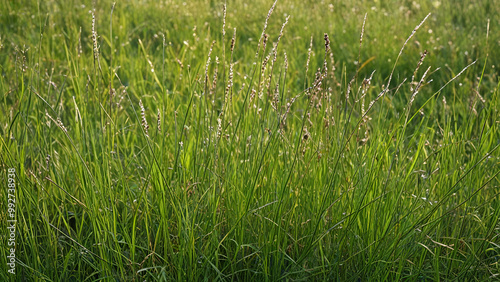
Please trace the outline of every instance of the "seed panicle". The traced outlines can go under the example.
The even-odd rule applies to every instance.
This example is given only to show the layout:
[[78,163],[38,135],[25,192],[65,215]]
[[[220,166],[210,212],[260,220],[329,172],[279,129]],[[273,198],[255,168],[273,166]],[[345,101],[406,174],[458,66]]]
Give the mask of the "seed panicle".
[[139,101],[139,105],[141,110],[141,117],[142,125],[144,129],[146,137],[149,137],[149,133],[148,132],[149,126],[147,122],[145,111],[145,109],[143,105],[141,98]]

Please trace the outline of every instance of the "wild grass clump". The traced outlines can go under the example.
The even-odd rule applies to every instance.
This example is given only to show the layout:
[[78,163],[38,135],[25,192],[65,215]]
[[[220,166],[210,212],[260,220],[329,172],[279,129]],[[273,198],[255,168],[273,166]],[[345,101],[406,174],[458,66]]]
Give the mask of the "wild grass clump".
[[[284,3],[257,1],[250,3],[181,2],[105,3],[68,8],[52,1],[24,5],[12,1],[0,9],[0,29],[1,95],[0,138],[2,179],[7,179],[8,168],[16,168],[17,193],[16,276],[7,273],[7,237],[2,235],[0,279],[64,281],[97,280],[189,280],[331,280],[342,281],[381,280],[486,280],[499,278],[500,186],[499,82],[495,58],[499,57],[498,8],[487,1],[486,19],[475,7],[459,13],[445,2],[429,1],[419,4],[365,2],[336,5],[325,3],[305,3],[290,0]],[[7,230],[6,217],[2,211],[2,229]],[[6,211],[6,200],[0,206]],[[5,188],[0,193],[7,199]]]

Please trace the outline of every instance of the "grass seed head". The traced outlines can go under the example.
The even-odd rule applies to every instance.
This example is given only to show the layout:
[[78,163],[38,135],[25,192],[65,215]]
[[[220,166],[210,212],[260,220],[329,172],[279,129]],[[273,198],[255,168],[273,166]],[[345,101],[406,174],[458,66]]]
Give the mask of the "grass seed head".
[[225,34],[226,18],[226,10],[227,8],[225,3],[223,6],[223,20],[222,33],[224,39]]
[[325,57],[326,55],[330,50],[330,42],[329,37],[327,33],[324,34],[325,48]]
[[139,105],[141,110],[141,115],[142,125],[144,129],[145,133],[145,134],[148,138],[149,136],[148,132],[149,126],[147,122],[145,111],[145,109],[143,105],[141,98],[139,101]]
[[264,34],[263,43],[262,42],[263,48],[262,48],[264,52],[268,41],[269,36],[268,34]]
[[413,91],[413,87],[414,83],[416,84],[414,80],[415,77],[417,73],[419,68],[422,64],[425,58],[428,53],[427,50],[423,50],[425,51],[421,54],[421,57],[413,74],[412,77],[411,84],[410,82],[411,91]]
[[411,106],[420,88],[425,81],[425,78],[427,74],[431,68],[430,65],[423,75],[421,79],[413,91],[412,95],[410,99],[409,105]]
[[208,54],[208,58],[205,67],[205,86],[208,86],[208,70],[211,60],[211,54],[213,50],[213,47],[215,43],[215,40],[214,40],[211,45]]
[[235,44],[236,30],[236,28],[234,28],[234,31],[233,36],[231,41],[230,50],[232,54],[234,49]]
[[[217,56],[215,58],[216,63],[213,77],[212,84],[210,91],[210,95],[213,96],[215,92],[217,84],[218,74],[218,70],[219,60]],[[211,98],[214,99],[214,97]],[[213,100],[212,100],[213,102],[215,101]]]
[[273,3],[273,4],[269,11],[268,10],[268,14],[265,21],[263,31],[261,37],[261,41],[263,37],[264,37],[266,29],[267,29],[269,19],[275,8],[277,1],[277,0]]
[[94,12],[91,11],[92,19],[92,37],[93,47],[94,59],[97,60],[99,59],[99,49],[98,40],[98,36],[95,25],[95,16]]
[[161,115],[159,107],[157,110],[157,126],[158,132],[161,132]]

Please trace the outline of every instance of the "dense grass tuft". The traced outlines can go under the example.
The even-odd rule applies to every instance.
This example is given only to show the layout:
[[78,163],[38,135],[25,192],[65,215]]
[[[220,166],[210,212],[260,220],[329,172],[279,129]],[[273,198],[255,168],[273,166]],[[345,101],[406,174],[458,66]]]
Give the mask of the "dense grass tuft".
[[[498,60],[500,56],[500,8],[491,1],[377,1],[317,2],[288,0],[282,2],[237,0],[225,4],[219,1],[137,1],[86,3],[51,1],[4,1],[0,9],[0,162],[3,187],[7,187],[10,167],[16,169],[16,275],[8,274],[9,232],[1,232],[0,281],[92,281],[241,280],[245,281],[308,280],[366,281],[403,280],[490,280],[500,276],[500,130]],[[0,189],[1,229],[7,231],[8,189]]]

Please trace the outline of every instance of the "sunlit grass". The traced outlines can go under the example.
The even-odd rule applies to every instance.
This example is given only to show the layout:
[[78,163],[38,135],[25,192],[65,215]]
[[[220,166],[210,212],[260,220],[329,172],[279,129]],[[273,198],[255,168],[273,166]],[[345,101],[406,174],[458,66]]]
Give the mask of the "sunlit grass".
[[[500,9],[490,1],[462,1],[463,10],[447,2],[355,1],[351,3],[316,3],[255,1],[251,3],[198,1],[98,3],[10,2],[0,7],[0,100],[0,136],[2,179],[7,179],[7,168],[17,169],[16,276],[7,273],[7,237],[2,234],[1,280],[93,281],[166,280],[336,280],[340,281],[389,280],[485,280],[497,278],[500,272],[499,123],[498,73]],[[2,201],[2,229],[6,230],[7,201]],[[2,198],[7,199],[6,189],[1,189]]]

